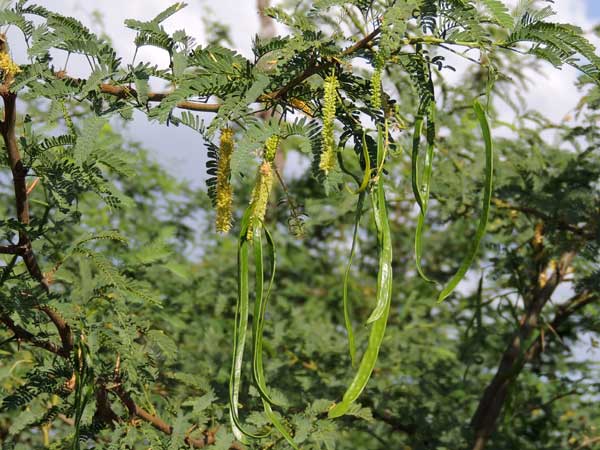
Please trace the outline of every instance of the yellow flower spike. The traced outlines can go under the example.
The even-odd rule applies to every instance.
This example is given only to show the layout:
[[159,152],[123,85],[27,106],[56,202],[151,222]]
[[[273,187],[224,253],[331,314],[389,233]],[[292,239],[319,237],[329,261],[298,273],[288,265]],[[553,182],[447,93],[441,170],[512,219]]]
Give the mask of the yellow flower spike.
[[337,96],[337,89],[339,86],[339,82],[333,73],[324,80],[324,102],[323,109],[322,150],[320,158],[319,169],[323,171],[327,174],[334,169],[336,160],[336,153],[334,131],[334,122],[336,110]]
[[374,109],[381,109],[382,105],[381,100],[381,82],[382,68],[376,68],[371,79],[371,103]]
[[226,128],[221,130],[219,157],[217,172],[216,195],[216,228],[218,232],[227,232],[231,229],[232,215],[232,204],[233,190],[230,181],[230,175],[231,171],[230,167],[233,148],[233,130]]
[[8,53],[2,52],[0,55],[0,70],[2,73],[2,80],[11,79],[17,74],[21,71],[20,67],[12,60]]
[[253,189],[250,206],[251,209],[249,223],[246,238],[251,241],[255,232],[261,228],[264,221],[266,213],[269,198],[273,182],[273,170],[271,162],[264,160],[258,171],[256,183]]
[[264,156],[265,160],[269,162],[273,162],[279,143],[279,136],[273,135],[267,139],[265,143]]

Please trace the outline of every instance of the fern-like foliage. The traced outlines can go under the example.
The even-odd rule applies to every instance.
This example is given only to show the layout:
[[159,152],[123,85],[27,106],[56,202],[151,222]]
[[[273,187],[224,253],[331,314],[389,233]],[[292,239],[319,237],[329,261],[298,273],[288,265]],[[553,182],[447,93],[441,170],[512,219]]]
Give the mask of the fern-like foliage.
[[40,368],[32,370],[26,375],[24,384],[2,399],[0,406],[0,412],[17,409],[29,404],[35,398],[44,394],[55,394],[63,397],[69,393],[65,388],[65,383],[72,374],[70,366],[66,364],[48,368]]
[[438,0],[421,0],[419,8],[419,19],[420,25],[424,32],[428,32],[432,33],[436,30],[437,26],[438,14]]
[[507,6],[503,2],[502,0],[482,0],[482,2],[485,6],[494,21],[506,29],[512,29],[514,26],[514,19],[511,15]]
[[596,54],[594,46],[584,37],[581,28],[572,25],[544,22],[533,18],[526,14],[522,18],[519,24],[507,39],[506,44],[511,45],[521,42],[529,42],[533,44],[529,52],[559,67],[565,64],[575,67],[592,78],[598,80],[599,75],[600,59]]
[[[51,428],[49,448],[177,448],[196,442],[230,448],[233,438],[224,419],[233,307],[237,293],[235,249],[225,241],[203,227],[211,201],[215,206],[216,171],[222,156],[215,142],[218,130],[227,127],[236,135],[230,171],[239,194],[232,205],[242,212],[268,141],[270,164],[276,152],[290,152],[288,164],[299,162],[291,178],[272,185],[262,241],[253,241],[257,293],[246,297],[264,300],[253,318],[255,344],[262,329],[261,310],[267,297],[260,290],[263,258],[277,273],[265,319],[264,377],[273,383],[265,396],[260,368],[253,368],[260,394],[279,404],[277,414],[245,413],[256,409],[255,389],[240,391],[240,410],[251,430],[277,429],[256,446],[278,449],[284,444],[277,432],[301,448],[377,447],[380,439],[361,443],[362,431],[347,432],[354,420],[334,421],[323,417],[331,409],[333,397],[344,390],[351,364],[343,364],[345,335],[339,326],[343,312],[333,309],[339,297],[339,257],[355,247],[355,264],[349,268],[343,296],[351,303],[343,311],[346,324],[366,316],[369,305],[361,300],[376,297],[378,258],[402,248],[396,260],[404,266],[412,246],[405,238],[413,233],[415,207],[406,195],[412,187],[430,197],[429,227],[421,227],[423,262],[433,279],[446,280],[458,254],[471,244],[471,218],[478,211],[482,148],[491,149],[489,127],[482,127],[485,145],[469,113],[461,114],[475,98],[504,89],[506,103],[517,107],[508,75],[522,74],[517,63],[524,51],[560,67],[567,64],[581,69],[583,86],[600,81],[600,60],[579,27],[549,22],[551,8],[522,0],[512,13],[502,0],[320,0],[283,2],[265,12],[285,27],[285,37],[255,38],[250,59],[220,44],[227,41],[224,26],[205,45],[197,45],[183,29],[171,32],[164,23],[186,5],[175,2],[150,20],[129,19],[133,50],[151,44],[169,54],[168,64],[140,60],[120,61],[110,43],[79,20],[23,0],[12,1],[0,12],[0,25],[13,26],[24,41],[11,52],[2,36],[3,96],[5,114],[16,95],[18,108],[15,141],[20,156],[16,169],[5,144],[0,160],[6,178],[16,174],[17,197],[10,182],[0,185],[0,435],[6,448],[41,446],[42,431]],[[561,252],[574,252],[576,264],[568,279],[579,294],[598,291],[597,116],[582,108],[577,119],[591,125],[573,128],[567,152],[547,144],[542,116],[527,112],[527,125],[514,124],[515,139],[497,139],[497,210],[492,209],[485,252],[476,255],[475,264],[495,268],[484,275],[476,300],[478,311],[464,291],[430,315],[437,287],[415,281],[411,270],[391,270],[397,280],[378,368],[359,400],[346,413],[368,423],[370,435],[391,425],[411,432],[385,435],[385,448],[464,448],[464,412],[477,410],[472,389],[455,391],[448,405],[448,386],[472,376],[471,386],[484,386],[492,368],[473,366],[475,346],[486,364],[496,356],[459,327],[473,317],[478,337],[489,328],[494,336],[493,349],[505,346],[500,340],[514,332],[514,321],[534,279],[535,289],[545,281],[536,271],[561,259]],[[189,147],[206,155],[206,172],[200,166],[194,175],[206,179],[207,191],[192,189],[154,164],[140,146],[119,137],[122,119],[133,119],[134,111],[167,126],[186,126],[198,134]],[[583,444],[568,437],[561,441],[553,427],[566,421],[552,415],[561,398],[534,422],[549,448],[564,448]],[[501,423],[494,438],[500,448],[522,441],[531,449],[525,414],[516,425]],[[523,380],[529,406],[571,389]],[[473,64],[460,83],[447,83],[444,56],[450,53]],[[544,252],[532,258],[531,225],[544,221]],[[483,297],[497,289],[516,289],[520,301],[490,302]],[[405,151],[412,143],[417,158],[421,134],[427,134],[427,160],[435,165],[422,165]],[[331,153],[328,175],[320,166],[324,128]],[[333,73],[340,83],[325,103],[323,81]],[[386,425],[373,410],[408,411]],[[82,78],[74,76],[69,55],[87,63]],[[580,104],[592,110],[600,105],[597,87]],[[476,110],[481,124],[487,115],[494,119],[494,102]],[[134,425],[125,419],[133,403],[149,412],[138,414]],[[73,346],[53,314],[60,314],[70,327]],[[369,327],[356,327],[356,340],[368,341]],[[299,246],[281,224],[287,220],[292,233],[306,238]],[[408,345],[417,342],[432,351],[411,354]],[[352,245],[347,219],[353,215],[357,227]],[[155,428],[143,419],[160,417],[167,425]],[[576,334],[563,328],[553,331],[575,341]],[[570,124],[551,124],[558,137]],[[397,377],[397,361],[402,360],[407,376]],[[422,333],[423,325],[452,333]],[[412,385],[407,398],[404,379],[423,381]],[[262,164],[262,174],[271,174],[272,165]],[[543,359],[555,358],[550,344]],[[199,248],[199,242],[226,242]],[[75,431],[63,419],[74,417]],[[363,370],[356,379],[362,383],[368,376]]]

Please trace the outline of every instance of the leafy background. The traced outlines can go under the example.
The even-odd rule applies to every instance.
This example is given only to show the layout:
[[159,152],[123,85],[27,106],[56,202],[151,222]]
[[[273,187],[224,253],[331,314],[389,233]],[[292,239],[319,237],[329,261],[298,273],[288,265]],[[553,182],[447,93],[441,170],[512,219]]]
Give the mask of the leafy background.
[[[299,241],[286,228],[289,212],[282,190],[276,191],[270,213],[281,262],[266,332],[266,373],[298,443],[306,448],[459,448],[471,439],[469,421],[546,263],[581,245],[573,227],[585,230],[585,242],[571,286],[578,292],[597,291],[597,223],[599,163],[597,152],[597,91],[583,85],[590,104],[579,116],[580,126],[544,120],[516,102],[512,132],[498,136],[497,201],[483,252],[463,290],[440,306],[433,302],[437,290],[416,277],[413,267],[414,204],[410,196],[410,162],[406,151],[398,150],[391,161],[389,195],[396,258],[394,309],[375,375],[353,413],[334,422],[324,416],[349,379],[349,363],[340,310],[340,281],[348,248],[355,199],[341,191],[330,199],[309,175],[289,181],[289,193],[304,204],[306,237]],[[46,299],[86,336],[79,348],[91,355],[90,366],[113,400],[127,390],[144,409],[163,418],[173,425],[171,437],[136,419],[115,421],[115,428],[102,427],[102,398],[95,398],[84,414],[82,436],[100,448],[184,448],[184,435],[216,438],[215,449],[232,446],[226,411],[235,286],[235,238],[215,236],[207,194],[180,180],[173,164],[166,170],[151,161],[141,145],[121,136],[122,121],[103,123],[72,104],[79,134],[89,145],[60,145],[47,160],[38,156],[39,144],[28,147],[37,172],[52,190],[35,189],[36,211],[43,211],[44,202],[53,202],[52,221],[33,224],[29,230],[46,265],[68,258],[53,275],[62,291]],[[547,346],[514,382],[490,448],[591,448],[598,432],[598,365],[593,356],[597,350],[598,308],[591,304],[560,327],[561,340],[553,339],[550,326]],[[447,279],[464,251],[478,212],[482,145],[464,101],[484,89],[482,73],[470,67],[459,84],[439,81],[448,113],[440,116],[442,154],[449,157],[436,160],[435,202],[426,239],[426,267],[437,279]],[[3,336],[1,429],[4,448],[70,448],[74,397],[66,385],[73,368],[51,354],[14,341],[8,332]],[[373,228],[366,216],[351,289],[353,312],[359,325],[369,312],[375,284],[376,252]],[[20,266],[2,290],[2,304],[43,337],[53,330],[36,309],[33,294],[40,294]],[[27,131],[27,142],[35,142],[45,127],[63,127],[60,104],[48,109],[31,98],[25,104],[33,122],[43,126]],[[251,389],[244,393],[244,417],[259,429],[268,423],[259,410],[257,392]],[[203,154],[204,150],[196,136],[180,144],[169,139],[161,146],[172,160],[174,147]],[[573,290],[558,292],[543,319],[547,324]],[[413,115],[417,99],[409,89],[399,89],[405,115]],[[2,217],[11,218],[11,185],[2,183]],[[540,210],[544,215],[545,249],[534,246]],[[253,447],[260,448],[287,446],[276,432]],[[496,94],[506,97],[514,86],[505,79],[496,85]],[[196,181],[204,175],[204,165],[187,160]],[[128,418],[127,403],[115,401],[113,414]],[[401,87],[409,83],[404,73],[392,73],[391,79]],[[248,185],[240,187],[238,205],[247,205]],[[6,220],[6,237],[12,237],[16,223]],[[502,63],[517,73],[520,67],[510,58]],[[358,342],[364,342],[368,330],[358,325]],[[56,172],[77,175],[62,183]],[[407,149],[410,139],[403,136],[399,147]],[[550,132],[557,139],[542,139]]]

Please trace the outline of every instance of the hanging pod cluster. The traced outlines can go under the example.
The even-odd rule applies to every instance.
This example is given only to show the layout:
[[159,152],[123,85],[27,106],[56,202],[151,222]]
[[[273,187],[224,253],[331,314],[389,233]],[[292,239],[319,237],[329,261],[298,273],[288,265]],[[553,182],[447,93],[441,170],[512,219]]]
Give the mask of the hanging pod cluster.
[[[273,425],[294,449],[298,448],[287,429],[272,409],[276,404],[269,394],[266,384],[262,355],[263,351],[263,332],[266,309],[276,271],[276,257],[274,241],[264,222],[273,181],[274,160],[279,140],[279,136],[271,136],[265,144],[263,151],[263,160],[259,167],[254,187],[251,196],[251,201],[242,218],[238,242],[238,298],[236,308],[232,364],[229,387],[230,403],[230,417],[235,437],[243,442],[250,438],[265,438],[270,433],[256,434],[248,431],[242,422],[239,413],[239,395],[242,383],[242,371],[249,318],[249,293],[250,252],[252,248],[254,259],[255,278],[254,289],[255,293],[252,326],[252,382],[259,392],[265,413]],[[263,233],[267,244],[268,261],[270,277],[266,288],[265,283]]]
[[[335,167],[336,159],[342,171],[352,176],[358,186],[352,193],[357,196],[357,202],[352,243],[343,281],[343,310],[349,349],[354,375],[340,401],[332,405],[328,412],[329,419],[346,414],[365,388],[374,369],[383,339],[390,311],[393,275],[391,234],[386,202],[384,169],[390,138],[386,119],[383,126],[377,125],[376,149],[371,154],[367,145],[366,131],[362,130],[362,164],[364,171],[362,178],[354,175],[345,168],[342,156],[335,144],[334,125],[336,115],[339,81],[333,73],[324,79],[322,146],[318,168],[327,176]],[[250,262],[254,262],[254,300],[252,320],[252,381],[260,396],[265,414],[277,430],[294,449],[298,448],[286,426],[272,408],[278,406],[268,391],[263,362],[263,336],[266,309],[276,273],[276,252],[274,239],[264,224],[274,177],[274,160],[280,138],[274,134],[265,142],[250,202],[242,218],[238,240],[238,298],[236,307],[232,365],[229,385],[230,417],[235,437],[243,442],[248,438],[265,438],[269,433],[256,434],[250,431],[243,425],[239,412],[239,397],[242,384],[242,371],[250,310]],[[370,200],[373,221],[377,237],[378,257],[377,287],[374,307],[366,322],[370,327],[368,341],[359,361],[349,306],[348,287],[352,262],[357,245],[361,219],[366,198]],[[432,95],[430,101],[422,104],[415,121],[412,154],[412,186],[416,201],[420,208],[415,237],[415,253],[417,270],[421,276],[429,281],[421,266],[423,230],[429,201],[435,142],[435,102]],[[481,128],[484,140],[486,165],[483,213],[471,247],[456,273],[438,296],[440,301],[447,297],[461,280],[475,256],[486,227],[492,190],[493,157],[490,131],[485,112],[481,105],[475,100],[473,109]],[[229,129],[222,130],[216,181],[217,227],[218,231],[227,231],[231,225],[231,207],[232,191],[229,183],[231,154],[233,150],[233,132]],[[372,78],[372,102],[380,105],[381,65]],[[427,148],[422,173],[419,172],[419,145],[424,123],[426,127]],[[265,272],[265,252],[268,267]]]
[[[357,369],[351,382],[343,395],[342,400],[331,408],[328,413],[329,418],[339,417],[347,413],[351,406],[358,398],[364,389],[373,371],[384,336],[391,304],[392,282],[392,246],[390,229],[385,196],[385,180],[383,168],[387,151],[387,125],[384,130],[378,127],[377,151],[377,157],[374,176],[370,176],[372,172],[365,141],[363,138],[363,152],[365,156],[365,177],[355,193],[359,196],[358,198],[353,237],[349,260],[345,271],[343,287],[343,299],[344,317],[349,343],[349,349],[353,367],[356,365],[356,347],[349,310],[348,299],[348,283],[350,268],[355,250],[365,194],[369,194],[377,237],[378,257],[379,257],[375,306],[366,323],[371,325],[368,342]],[[369,181],[364,182],[365,178]]]

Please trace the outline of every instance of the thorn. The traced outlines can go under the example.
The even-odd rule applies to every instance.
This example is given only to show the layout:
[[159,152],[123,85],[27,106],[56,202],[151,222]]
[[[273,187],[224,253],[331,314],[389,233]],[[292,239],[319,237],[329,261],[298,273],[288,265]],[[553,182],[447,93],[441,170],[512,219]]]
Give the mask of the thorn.
[[33,190],[39,183],[40,182],[40,178],[38,177],[36,177],[34,181],[28,186],[26,191],[27,195],[31,195],[30,194]]

